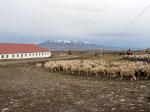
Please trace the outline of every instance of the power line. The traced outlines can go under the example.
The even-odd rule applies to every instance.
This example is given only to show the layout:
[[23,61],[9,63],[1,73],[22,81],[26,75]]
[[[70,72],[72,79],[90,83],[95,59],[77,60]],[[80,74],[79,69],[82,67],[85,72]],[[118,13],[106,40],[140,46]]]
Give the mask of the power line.
[[107,42],[108,43],[115,39],[120,37],[122,33],[123,34],[132,24],[136,23],[134,22],[136,21],[149,9],[150,5],[150,4],[149,2],[147,6],[146,4],[146,8],[145,6],[144,8],[132,21],[120,32],[112,39]]

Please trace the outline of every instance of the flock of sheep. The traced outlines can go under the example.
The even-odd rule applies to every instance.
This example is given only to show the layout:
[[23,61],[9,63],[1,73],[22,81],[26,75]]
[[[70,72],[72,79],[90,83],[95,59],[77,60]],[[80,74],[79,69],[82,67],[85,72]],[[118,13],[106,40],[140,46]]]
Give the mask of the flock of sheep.
[[125,57],[126,59],[135,60],[140,60],[150,62],[150,54],[144,54],[140,55],[126,55]]
[[117,78],[122,79],[125,77],[131,78],[135,80],[137,80],[137,77],[143,77],[146,79],[148,79],[150,75],[150,64],[142,62],[119,62],[113,61],[115,62],[109,62],[101,60],[66,60],[62,61],[51,61],[47,62],[43,65],[39,63],[36,65],[39,67],[43,67],[47,70],[51,72],[58,72],[62,71],[66,73],[66,74],[79,75],[85,76],[98,77],[102,77]]

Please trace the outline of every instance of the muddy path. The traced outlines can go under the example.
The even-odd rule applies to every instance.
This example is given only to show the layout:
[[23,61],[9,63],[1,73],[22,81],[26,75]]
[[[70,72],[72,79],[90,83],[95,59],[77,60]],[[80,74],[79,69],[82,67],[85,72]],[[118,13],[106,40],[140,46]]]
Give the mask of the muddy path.
[[53,74],[49,73],[36,69],[31,68],[30,66],[26,67],[8,66],[1,66],[0,69],[0,111],[3,112],[112,112],[149,112],[150,108],[150,80],[132,81],[123,80],[123,81],[116,80],[96,79],[83,77],[66,75],[62,74]]

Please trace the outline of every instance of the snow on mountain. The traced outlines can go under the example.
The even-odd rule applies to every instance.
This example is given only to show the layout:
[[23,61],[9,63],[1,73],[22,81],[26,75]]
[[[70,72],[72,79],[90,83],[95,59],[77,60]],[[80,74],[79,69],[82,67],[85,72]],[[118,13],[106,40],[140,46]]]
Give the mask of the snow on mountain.
[[46,42],[53,43],[51,42],[55,43],[59,43],[57,44],[64,43],[71,43],[71,41],[65,40],[55,40],[53,41],[49,40]]
[[76,41],[63,40],[57,40],[51,41],[53,40],[49,40],[46,42],[50,43],[63,44],[73,44],[71,43],[78,44],[88,44],[86,42]]
[[70,40],[72,41],[68,40],[49,40],[45,42],[39,44],[39,46],[50,49],[51,50],[98,50],[105,47],[98,45],[87,42],[82,41],[78,41]]

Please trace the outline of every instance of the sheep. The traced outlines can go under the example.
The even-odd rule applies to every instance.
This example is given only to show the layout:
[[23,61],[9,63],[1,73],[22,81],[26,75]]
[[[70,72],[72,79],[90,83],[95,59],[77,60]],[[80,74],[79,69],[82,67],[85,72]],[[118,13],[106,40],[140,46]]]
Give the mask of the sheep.
[[109,67],[108,69],[107,67],[106,74],[107,76],[111,78],[116,78],[120,73],[120,69],[117,67]]
[[[124,76],[131,76],[135,79],[134,80],[141,75],[141,72],[143,72],[147,75],[146,78],[147,80],[150,75],[149,64],[142,62],[114,62],[109,62],[101,60],[67,60],[63,61],[51,61],[47,62],[44,64],[44,68],[45,68],[52,72],[58,72],[62,71],[68,74],[76,75],[93,76],[99,77],[100,76],[107,76],[111,78],[116,78],[120,76],[120,79],[123,79]],[[38,67],[42,66],[39,64],[37,64]]]
[[78,69],[81,68],[77,65],[75,66],[71,66],[71,74],[73,75],[78,74]]
[[150,58],[149,54],[142,54],[138,55],[134,55],[126,56],[128,55],[124,56],[126,59],[129,59],[132,60],[130,59],[134,60],[132,59],[138,60],[145,61],[149,62],[149,56]]
[[120,72],[121,79],[120,77],[121,81],[122,80],[124,76],[129,76],[127,77],[131,76],[135,79],[133,80],[137,80],[135,76],[135,70],[129,68],[125,69],[127,68],[122,68]]
[[147,69],[146,67],[145,73],[146,71],[146,75],[147,75],[145,79],[148,79],[150,75],[150,67],[148,67]]
[[99,75],[105,76],[106,72],[106,68],[102,66],[97,66],[99,67],[92,68],[90,71],[90,73],[96,75],[94,76],[99,77]]
[[142,73],[143,71],[146,76],[145,80],[147,80],[149,78],[150,74],[150,67],[148,66],[142,68]]
[[70,65],[66,65],[64,66],[63,67],[63,71],[69,74],[71,70],[71,66]]
[[38,63],[37,62],[36,67],[40,68],[43,67],[42,63]]
[[45,68],[52,72],[56,72],[59,68],[60,67],[57,63],[53,61],[52,62],[48,61],[50,62],[46,62],[44,65]]
[[134,70],[135,71],[135,75],[138,76],[140,76],[140,66],[137,66],[136,64],[132,64],[128,66],[128,68]]
[[83,65],[83,71],[84,75],[89,76],[91,76],[90,72],[93,67],[94,66],[89,65],[85,65],[84,67]]

